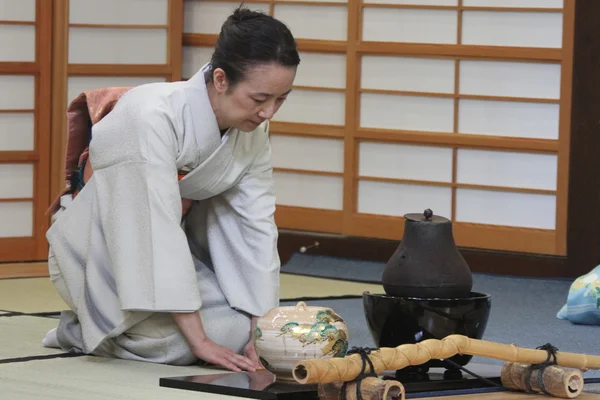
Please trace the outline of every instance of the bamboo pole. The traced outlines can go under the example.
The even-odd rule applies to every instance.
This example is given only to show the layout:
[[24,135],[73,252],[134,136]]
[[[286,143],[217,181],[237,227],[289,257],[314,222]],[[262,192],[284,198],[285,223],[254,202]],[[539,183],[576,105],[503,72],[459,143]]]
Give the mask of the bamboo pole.
[[[400,382],[392,380],[384,380],[374,377],[367,377],[361,381],[360,393],[362,400],[405,400],[405,391],[403,386]],[[345,389],[345,400],[358,400],[357,391],[357,382],[350,382],[343,388],[343,382],[333,382],[335,383],[318,384],[318,395],[320,400],[339,400],[342,389]]]
[[[451,335],[441,340],[431,339],[415,344],[406,344],[393,348],[381,348],[370,353],[369,357],[377,374],[390,370],[398,370],[413,365],[421,365],[433,359],[446,359],[458,354],[465,354],[527,364],[537,364],[547,361],[548,352],[543,350],[520,348],[512,344],[505,344],[469,338],[462,335]],[[358,377],[362,369],[361,354],[355,354],[342,358],[300,360],[295,364],[293,370],[294,379],[299,383],[305,384],[341,382],[351,381]],[[556,352],[557,365],[565,367],[576,368],[583,371],[590,369],[600,369],[600,356],[560,352]]]
[[522,363],[506,362],[502,369],[501,376],[501,381],[504,386],[509,389],[524,391],[532,391],[536,393],[546,393],[550,396],[569,399],[577,397],[583,391],[584,385],[584,379],[580,370],[556,366],[548,366],[544,370],[540,369],[534,370],[529,373],[531,365]]

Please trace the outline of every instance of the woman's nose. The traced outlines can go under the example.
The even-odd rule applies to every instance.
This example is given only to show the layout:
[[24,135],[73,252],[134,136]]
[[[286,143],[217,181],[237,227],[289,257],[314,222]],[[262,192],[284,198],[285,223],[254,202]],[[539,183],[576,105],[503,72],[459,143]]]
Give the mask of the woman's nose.
[[262,109],[259,114],[260,117],[266,119],[271,119],[275,113],[276,109],[274,105],[271,105],[267,107]]

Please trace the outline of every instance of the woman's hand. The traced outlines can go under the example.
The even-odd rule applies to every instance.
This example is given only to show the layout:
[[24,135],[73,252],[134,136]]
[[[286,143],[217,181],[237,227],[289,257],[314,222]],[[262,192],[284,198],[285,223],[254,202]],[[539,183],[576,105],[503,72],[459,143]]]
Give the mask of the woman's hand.
[[251,319],[250,336],[250,341],[246,345],[243,351],[244,355],[252,362],[256,369],[263,369],[265,368],[261,363],[259,358],[256,352],[254,340],[255,339],[254,335],[255,331],[258,321],[259,317],[253,315]]
[[243,352],[245,357],[251,361],[253,366],[256,370],[263,369],[265,368],[261,363],[256,351],[254,343],[255,342],[251,339],[246,345],[244,348]]
[[253,372],[257,369],[253,366],[256,364],[246,357],[238,354],[227,348],[219,345],[206,336],[199,313],[194,311],[193,313],[172,313],[175,321],[187,340],[194,355],[200,359],[211,364],[222,366],[236,372],[240,372],[244,370]]
[[235,372],[248,371],[254,372],[257,368],[255,363],[246,356],[239,355],[229,349],[219,345],[207,338],[205,338],[197,343],[197,348],[194,348],[194,355],[199,358],[211,364],[223,366],[224,367]]

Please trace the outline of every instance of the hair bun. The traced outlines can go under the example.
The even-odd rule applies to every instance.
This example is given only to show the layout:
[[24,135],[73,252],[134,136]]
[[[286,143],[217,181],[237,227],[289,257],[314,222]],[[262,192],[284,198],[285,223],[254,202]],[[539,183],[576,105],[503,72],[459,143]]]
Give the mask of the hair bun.
[[264,17],[266,14],[260,11],[253,11],[241,5],[231,14],[230,18],[231,22],[239,23],[259,17]]

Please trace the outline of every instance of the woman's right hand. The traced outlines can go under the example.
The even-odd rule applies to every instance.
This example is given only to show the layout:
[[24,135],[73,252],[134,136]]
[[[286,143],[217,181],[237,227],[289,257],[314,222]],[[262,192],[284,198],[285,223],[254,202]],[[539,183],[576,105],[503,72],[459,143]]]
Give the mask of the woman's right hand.
[[240,355],[225,347],[219,345],[206,337],[199,341],[198,341],[194,349],[194,355],[200,359],[209,363],[210,364],[222,366],[232,371],[238,372],[245,371],[256,372],[255,364],[247,357]]
[[236,372],[240,372],[244,370],[254,372],[256,369],[252,361],[246,357],[238,354],[227,348],[219,345],[210,339],[205,333],[200,316],[198,312],[188,312],[186,313],[172,313],[175,321],[183,334],[187,340],[194,355],[200,359],[210,364],[222,366]]

